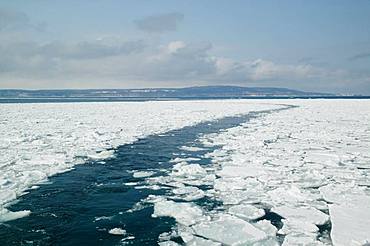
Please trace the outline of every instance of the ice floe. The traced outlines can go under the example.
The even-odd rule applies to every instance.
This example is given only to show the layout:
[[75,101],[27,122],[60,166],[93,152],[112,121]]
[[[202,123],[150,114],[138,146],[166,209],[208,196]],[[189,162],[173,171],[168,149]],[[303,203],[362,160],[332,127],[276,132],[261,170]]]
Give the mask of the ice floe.
[[314,208],[310,207],[296,207],[298,206],[293,207],[286,205],[284,206],[275,207],[270,211],[274,212],[287,219],[291,219],[308,222],[317,225],[322,225],[328,222],[329,218],[330,217],[326,214]]
[[157,201],[154,204],[154,210],[153,217],[162,217],[164,216],[171,217],[175,218],[178,223],[188,226],[196,223],[203,219],[203,212],[200,208],[193,204],[189,203],[180,203],[171,201],[163,200],[162,199]]
[[370,196],[359,198],[352,200],[350,204],[347,203],[338,205],[336,204],[329,205],[329,209],[331,217],[332,225],[332,231],[331,236],[334,245],[361,245],[370,244],[370,230],[369,226],[370,220]]
[[136,171],[138,172],[134,172],[133,175],[134,178],[143,178],[153,176],[151,175],[155,174],[155,172],[149,171]]
[[117,235],[121,236],[126,234],[126,230],[125,230],[121,228],[115,228],[111,229],[108,231],[110,233],[108,234]]
[[365,243],[370,243],[370,195],[363,189],[357,189],[353,185],[331,185],[320,188],[321,193],[322,192],[325,199],[332,203],[328,204],[332,227],[331,237],[334,245],[365,245]]
[[161,246],[179,246],[181,245],[173,241],[162,241],[164,242],[159,242],[158,245]]
[[198,177],[205,176],[207,173],[205,169],[203,168],[198,164],[187,164],[179,163],[181,164],[176,164],[173,170],[172,175],[177,176],[185,176]]
[[25,210],[13,212],[6,209],[1,209],[0,212],[0,223],[9,221],[25,217],[30,215],[31,213],[31,211],[27,210]]
[[198,147],[190,146],[182,146],[180,149],[185,151],[194,152],[205,150],[206,149]]
[[266,239],[268,237],[266,233],[249,223],[245,221],[234,216],[228,215],[220,215],[218,219],[211,221],[207,221],[197,224],[192,227],[194,230],[196,235],[199,235],[205,238],[228,245],[245,245],[252,244],[259,241]]
[[196,187],[192,186],[188,186],[179,188],[173,190],[173,193],[176,195],[175,198],[184,199],[182,200],[190,201],[200,199],[204,197],[205,196],[205,192],[202,190]]
[[[259,220],[259,221],[253,224],[253,225],[263,231],[269,236],[273,238],[275,237],[278,230],[274,225],[272,225],[270,221],[266,220]],[[269,242],[273,243],[272,242],[271,239]]]
[[260,209],[252,205],[245,204],[241,204],[239,205],[233,206],[228,209],[229,213],[234,215],[243,219],[250,220],[254,220],[262,217],[265,215],[265,211],[262,209]]

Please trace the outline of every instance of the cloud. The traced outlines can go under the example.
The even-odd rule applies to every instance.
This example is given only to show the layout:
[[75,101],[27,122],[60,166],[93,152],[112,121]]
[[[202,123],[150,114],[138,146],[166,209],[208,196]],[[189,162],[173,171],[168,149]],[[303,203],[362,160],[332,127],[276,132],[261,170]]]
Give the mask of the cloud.
[[370,58],[370,52],[366,52],[358,54],[357,54],[348,58],[349,61],[355,61],[357,60]]
[[214,56],[210,54],[213,46],[209,43],[187,43],[183,41],[173,41],[165,45],[155,46],[140,40],[109,43],[99,40],[74,43],[53,42],[42,44],[29,41],[10,43],[0,45],[0,77],[6,75],[20,77],[27,77],[37,79],[46,78],[50,80],[57,79],[88,81],[92,79],[101,80],[128,81],[133,80],[151,82],[160,82],[169,81],[174,84],[179,84],[187,82],[212,83],[244,83],[248,81],[260,82],[273,81],[290,81],[324,77],[330,75],[323,70],[309,65],[277,64],[271,61],[265,60],[238,61],[228,58]]
[[107,44],[96,39],[95,41],[87,41],[74,43],[58,42],[50,42],[42,44],[31,41],[23,41],[4,43],[0,44],[0,54],[4,56],[27,57],[37,56],[41,57],[50,58],[73,59],[92,59],[133,53],[142,51],[145,47],[145,43],[141,40],[129,41],[125,41],[114,44]]
[[164,14],[149,16],[142,19],[136,20],[134,22],[137,28],[143,31],[150,33],[161,33],[165,32],[176,31],[179,23],[180,22],[184,19],[184,15],[180,13],[166,13],[168,14]]
[[140,41],[129,41],[115,45],[108,45],[97,42],[82,42],[74,44],[70,44],[59,42],[48,43],[42,45],[35,42],[23,42],[4,44],[0,45],[0,83],[8,78],[18,78],[32,80],[47,80],[50,87],[53,81],[63,80],[68,81],[88,81],[94,80],[107,81],[120,81],[119,87],[124,83],[135,81],[156,82],[170,82],[174,84],[180,84],[186,81],[204,81],[209,79],[218,72],[214,60],[208,53],[212,46],[208,43],[195,44],[178,41],[170,42],[165,45],[147,47],[144,42]]
[[0,8],[0,32],[12,32],[28,30],[40,31],[44,31],[46,27],[46,23],[35,23],[31,22],[29,18],[26,14],[22,12],[5,9]]
[[[41,44],[36,42],[28,41],[19,42],[0,43],[0,82],[2,76],[15,77],[27,77],[36,79],[45,78],[49,78],[51,82],[54,79],[72,79],[82,77],[86,71],[93,77],[99,74],[100,66],[89,66],[89,63],[83,61],[91,60],[98,65],[105,60],[117,56],[127,57],[133,54],[142,52],[145,48],[145,44],[142,40],[132,41],[124,41],[113,44],[108,44],[98,40],[74,43],[52,42]],[[112,64],[112,67],[118,67],[118,64]],[[71,69],[71,64],[74,64],[75,68]],[[67,75],[69,72],[73,72],[73,74]]]
[[28,16],[25,14],[21,12],[14,11],[2,9],[0,9],[0,31],[14,30],[18,29],[22,29],[30,26],[30,22]]
[[156,80],[162,80],[183,81],[190,80],[192,81],[197,80],[202,80],[216,72],[215,62],[208,53],[212,46],[208,43],[197,44],[191,43],[186,43],[182,41],[174,41],[158,48],[153,55],[149,55],[143,64],[142,70],[143,74],[149,75],[149,78]]
[[43,55],[54,58],[77,59],[94,59],[120,55],[125,55],[141,51],[145,48],[145,44],[141,39],[136,41],[128,41],[112,45],[103,43],[99,41],[89,42],[81,42],[73,44],[68,44],[57,42],[50,43],[37,47],[37,52]]
[[118,37],[72,42],[62,41],[42,42],[29,36],[16,39],[0,39],[0,87],[17,88],[86,88],[97,87],[101,88],[178,86],[195,85],[226,84],[234,84],[252,86],[262,86],[287,87],[320,91],[321,86],[327,85],[331,88],[335,88],[336,81],[342,81],[343,87],[352,81],[364,87],[365,75],[359,76],[340,70],[331,70],[311,64],[283,64],[268,60],[257,59],[253,60],[238,60],[212,55],[213,47],[211,43],[194,43],[177,40],[160,45],[150,40],[123,40]]
[[305,78],[314,77],[318,75],[318,71],[314,67],[310,65],[299,65],[281,64],[277,64],[271,61],[261,60],[263,59],[258,59],[251,63],[252,72],[251,77],[252,79],[257,80],[283,79],[300,79]]

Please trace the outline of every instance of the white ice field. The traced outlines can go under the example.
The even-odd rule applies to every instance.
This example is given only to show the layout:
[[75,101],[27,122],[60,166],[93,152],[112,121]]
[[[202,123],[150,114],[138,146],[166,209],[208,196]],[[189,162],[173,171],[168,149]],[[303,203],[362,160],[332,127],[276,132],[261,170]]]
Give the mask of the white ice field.
[[13,201],[27,189],[57,173],[69,170],[75,165],[84,162],[86,158],[101,159],[112,157],[115,151],[107,150],[121,145],[131,143],[140,138],[153,134],[157,134],[192,125],[205,121],[256,111],[280,107],[276,105],[256,103],[247,103],[243,101],[193,101],[157,102],[95,103],[0,104],[0,148],[1,152],[0,165],[0,222],[28,215],[29,211],[22,211],[15,213],[9,213],[5,208],[8,203]]
[[[165,197],[148,197],[154,205],[154,216],[168,216],[176,218],[177,226],[172,233],[180,235],[187,245],[278,245],[276,234],[285,235],[283,245],[364,245],[370,241],[370,100],[325,100],[229,100],[161,102],[35,104],[0,104],[0,147],[2,155],[0,159],[0,223],[28,215],[31,211],[10,212],[6,208],[29,188],[47,180],[51,175],[68,170],[78,163],[83,163],[86,158],[103,159],[114,155],[112,148],[132,142],[139,138],[160,133],[205,121],[256,111],[283,108],[283,104],[294,105],[298,107],[261,115],[240,126],[219,133],[204,136],[200,139],[205,147],[219,145],[223,147],[209,154],[213,161],[211,166],[203,167],[178,158],[167,176],[153,177],[149,174],[137,172],[137,176],[146,177],[146,186],[156,188],[165,184],[174,187]],[[208,197],[223,201],[223,210],[205,211],[193,202],[202,197]],[[267,220],[257,220],[265,215],[266,208],[283,217],[283,226],[279,231]],[[330,236],[320,234],[319,227],[330,222],[332,227]],[[176,245],[168,234],[159,238],[161,245]],[[214,187],[206,192],[195,187],[204,184]],[[181,197],[185,202],[176,202],[171,199]]]

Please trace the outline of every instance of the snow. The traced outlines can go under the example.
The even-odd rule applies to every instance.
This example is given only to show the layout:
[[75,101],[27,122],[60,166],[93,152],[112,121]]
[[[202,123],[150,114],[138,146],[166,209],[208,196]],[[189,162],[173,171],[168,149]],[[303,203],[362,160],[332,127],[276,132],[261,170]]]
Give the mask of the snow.
[[2,155],[0,162],[0,216],[7,214],[6,207],[29,188],[46,180],[52,175],[70,170],[77,164],[83,164],[87,159],[102,160],[113,157],[115,148],[124,144],[129,144],[139,139],[150,135],[163,133],[202,122],[214,120],[228,116],[233,116],[259,110],[277,108],[278,106],[257,101],[239,100],[208,100],[210,101],[124,102],[72,103],[18,104],[1,104],[0,111],[0,148]]

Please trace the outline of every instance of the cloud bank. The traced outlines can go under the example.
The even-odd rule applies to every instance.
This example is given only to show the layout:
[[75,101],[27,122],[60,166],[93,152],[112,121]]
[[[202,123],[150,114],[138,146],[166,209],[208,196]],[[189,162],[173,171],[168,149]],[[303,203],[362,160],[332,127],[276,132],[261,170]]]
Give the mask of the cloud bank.
[[184,15],[180,13],[168,13],[166,14],[155,15],[136,20],[134,22],[135,24],[140,30],[151,33],[161,33],[165,32],[176,31],[179,23],[180,22],[184,19]]
[[79,87],[89,87],[91,81],[101,82],[101,87],[122,87],[128,86],[135,87],[131,82],[140,83],[137,85],[150,86],[165,85],[180,86],[189,84],[246,84],[250,83],[263,85],[270,81],[279,82],[292,82],[302,80],[336,77],[344,75],[343,71],[329,71],[309,65],[276,64],[272,61],[258,59],[256,60],[236,61],[228,58],[211,55],[212,47],[211,43],[187,43],[183,41],[174,41],[158,46],[142,40],[124,41],[109,44],[100,40],[73,43],[52,42],[43,44],[23,41],[0,44],[0,81],[12,80],[21,84],[27,81],[45,82],[44,87],[58,87],[58,82],[52,85],[52,81],[69,81],[67,85],[78,82]]
[[357,54],[348,58],[348,60],[353,61],[365,59],[370,59],[370,52],[366,52],[358,54]]

